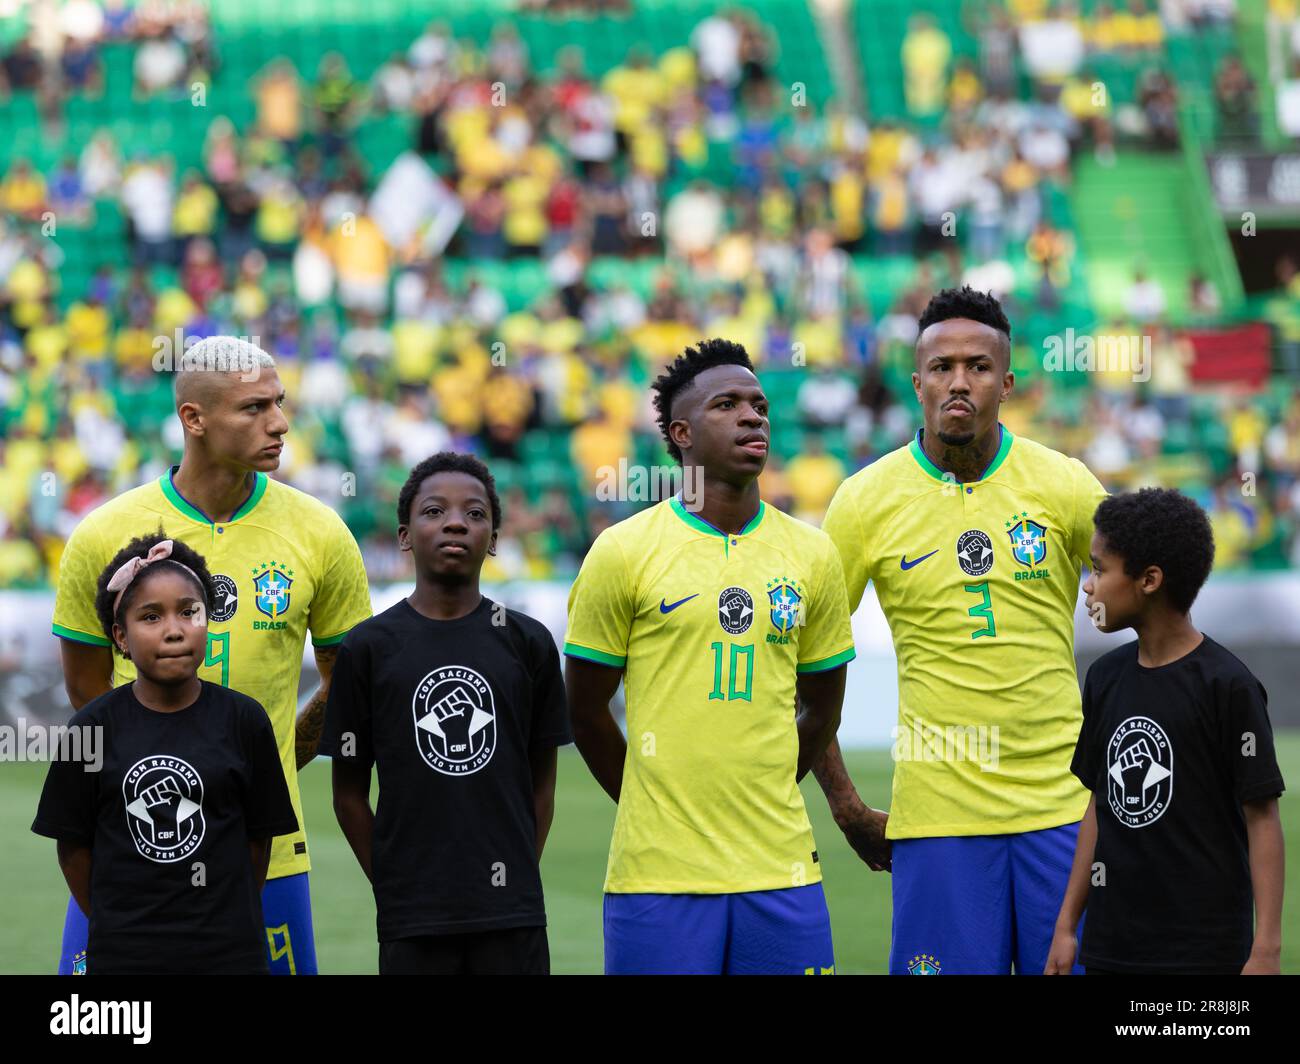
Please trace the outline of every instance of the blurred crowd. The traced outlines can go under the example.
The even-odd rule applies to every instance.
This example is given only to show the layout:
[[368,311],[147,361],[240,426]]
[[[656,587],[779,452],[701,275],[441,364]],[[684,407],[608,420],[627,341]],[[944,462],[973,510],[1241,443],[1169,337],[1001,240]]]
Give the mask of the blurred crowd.
[[[1073,121],[1087,128],[1102,162],[1112,160],[1116,138],[1171,150],[1179,148],[1179,89],[1164,59],[1169,36],[1231,33],[1236,12],[1236,0],[1101,0],[1085,5],[1075,0],[1008,0],[1007,5],[969,5],[972,34],[978,42],[978,60],[956,57],[952,41],[931,15],[914,15],[903,54],[908,109],[915,115],[950,114],[980,83],[991,96],[1013,94],[1018,81],[1017,60],[1040,98],[1055,99]],[[1222,143],[1256,143],[1261,135],[1259,88],[1239,53],[1235,49],[1217,59],[1212,82],[1212,114],[1204,116],[1213,138]],[[1270,29],[1277,47],[1269,84],[1275,87],[1279,128],[1291,137],[1300,134],[1300,35],[1296,0],[1270,0]],[[1098,88],[1112,72],[1127,69],[1135,75],[1133,96],[1114,105]]]
[[63,3],[32,4],[26,7],[27,30],[0,59],[0,104],[14,92],[33,93],[42,121],[54,131],[63,124],[63,105],[72,93],[99,100],[105,91],[101,46],[110,43],[131,43],[134,47],[132,100],[138,102],[152,96],[189,95],[196,84],[206,84],[216,66],[208,4],[200,0],[67,0]]
[[[646,385],[684,346],[714,334],[742,342],[754,357],[777,410],[765,497],[816,523],[842,477],[910,438],[918,419],[908,377],[918,317],[935,289],[966,282],[1004,297],[1011,319],[1062,329],[1088,301],[1063,200],[1078,151],[1112,160],[1117,133],[1155,144],[1178,132],[1167,101],[1096,99],[1087,59],[1106,50],[1159,55],[1165,33],[1222,25],[1233,5],[1215,1],[1100,6],[1068,70],[1057,22],[1082,23],[1071,5],[1008,0],[1005,12],[980,28],[978,60],[953,59],[952,42],[932,18],[916,15],[900,44],[909,119],[866,121],[832,101],[797,98],[776,75],[780,36],[755,13],[727,8],[683,28],[681,44],[658,52],[633,44],[622,63],[595,77],[574,45],[539,70],[515,26],[502,22],[480,46],[436,21],[364,78],[335,52],[310,73],[276,60],[247,84],[255,115],[244,129],[219,114],[208,125],[199,166],[179,168],[167,152],[125,153],[107,128],[47,173],[14,158],[0,183],[0,587],[45,584],[76,521],[107,497],[166,470],[182,443],[158,353],[219,332],[253,337],[278,360],[291,424],[279,476],[337,506],[357,536],[376,582],[405,575],[395,541],[395,497],[411,465],[442,447],[478,450],[500,476],[506,518],[492,579],[571,574],[595,535],[642,502],[608,500],[610,475],[626,464],[665,465]],[[1112,486],[1163,478],[1198,490],[1222,529],[1225,564],[1300,564],[1300,394],[1275,390],[1267,400],[1192,394],[1189,347],[1167,320],[1168,292],[1138,271],[1126,299],[1127,319],[1104,327],[1151,336],[1159,374],[1142,387],[1099,378],[1071,391],[1035,369],[1042,353],[1018,331],[1015,367],[1023,382],[1005,420],[1016,430],[1081,456]],[[75,2],[61,10],[95,8],[94,32],[65,33],[65,49],[131,39],[137,92],[188,92],[192,81],[221,76],[202,6]],[[94,71],[77,83],[49,61],[36,28],[2,60],[9,92],[98,92]],[[42,231],[50,218],[105,234],[102,265],[70,291],[60,243]],[[381,167],[358,145],[372,123],[407,123],[407,149]],[[1202,276],[1189,278],[1188,319],[1214,321],[1219,296]],[[1279,300],[1294,319],[1300,300],[1294,264],[1279,263]],[[1007,73],[1017,53],[1030,74],[1027,86]],[[167,62],[139,57],[157,44],[175,50]],[[1252,495],[1233,488],[1248,471],[1259,480]],[[1205,445],[1213,460],[1189,464],[1185,453]]]

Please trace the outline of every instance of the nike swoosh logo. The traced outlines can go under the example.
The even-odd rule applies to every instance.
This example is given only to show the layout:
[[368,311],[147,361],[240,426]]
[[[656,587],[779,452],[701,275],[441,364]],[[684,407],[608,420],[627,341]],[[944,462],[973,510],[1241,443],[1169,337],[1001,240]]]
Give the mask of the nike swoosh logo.
[[904,571],[909,570],[924,561],[938,552],[938,548],[910,562],[907,559],[905,555],[900,558],[900,568]]
[[667,614],[683,604],[698,596],[699,592],[670,604],[666,604],[665,600],[661,598],[661,602],[659,607],[661,614]]

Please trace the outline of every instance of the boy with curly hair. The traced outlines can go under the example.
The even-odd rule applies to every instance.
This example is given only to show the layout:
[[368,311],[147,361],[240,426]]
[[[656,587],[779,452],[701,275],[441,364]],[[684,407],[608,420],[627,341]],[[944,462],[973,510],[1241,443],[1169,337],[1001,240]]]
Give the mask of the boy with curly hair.
[[[1075,857],[1046,967],[1046,975],[1070,972],[1077,951],[1087,974],[1278,974],[1280,966],[1284,846],[1277,799],[1285,788],[1275,757],[1265,689],[1240,659],[1192,625],[1190,609],[1213,564],[1214,544],[1209,519],[1195,502],[1175,490],[1151,488],[1109,498],[1096,509],[1090,574],[1083,586],[1094,622],[1104,633],[1133,629],[1138,637],[1096,660],[1087,674],[1083,695],[1083,723],[1071,769],[1092,795],[1079,832]],[[1081,951],[1076,933],[1086,905]]]

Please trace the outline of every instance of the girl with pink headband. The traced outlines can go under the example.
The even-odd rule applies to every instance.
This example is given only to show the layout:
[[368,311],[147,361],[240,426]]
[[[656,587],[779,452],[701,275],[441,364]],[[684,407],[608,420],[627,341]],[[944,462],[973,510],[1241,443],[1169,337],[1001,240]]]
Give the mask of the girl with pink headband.
[[84,968],[87,974],[267,973],[261,900],[273,836],[297,832],[298,824],[286,786],[273,731],[264,708],[253,698],[198,677],[207,652],[209,606],[216,591],[203,556],[160,531],[133,540],[112,559],[99,578],[96,608],[104,633],[135,667],[136,678],[92,700],[73,716],[71,726],[83,729],[82,752],[91,751],[95,760],[52,760],[32,831],[56,839],[60,868],[90,927]]

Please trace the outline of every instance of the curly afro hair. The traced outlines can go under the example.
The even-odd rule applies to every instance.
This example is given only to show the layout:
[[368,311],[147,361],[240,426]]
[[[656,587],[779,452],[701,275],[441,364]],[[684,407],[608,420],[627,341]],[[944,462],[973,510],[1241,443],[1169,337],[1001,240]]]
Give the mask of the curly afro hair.
[[1137,492],[1114,495],[1100,502],[1094,516],[1095,526],[1110,552],[1122,557],[1126,575],[1136,578],[1149,566],[1160,567],[1164,578],[1163,588],[1171,606],[1183,613],[1188,612],[1212,569],[1215,547],[1209,518],[1197,503],[1176,489],[1144,488]]
[[674,400],[681,391],[689,386],[700,373],[717,366],[738,365],[754,373],[754,366],[744,347],[737,343],[720,338],[699,341],[695,347],[687,347],[682,355],[678,356],[652,384],[658,425],[670,455],[680,464],[683,455],[669,435]]
[[129,585],[116,612],[112,608],[117,592],[108,592],[107,586],[114,573],[131,558],[144,556],[155,545],[169,538],[160,527],[156,533],[135,538],[120,550],[102,571],[97,582],[95,606],[100,625],[108,639],[113,642],[112,630],[115,623],[126,629],[125,616],[147,576],[166,570],[174,570],[189,579],[193,579],[181,566],[188,567],[198,578],[206,616],[210,610],[216,594],[215,586],[205,560],[198,552],[178,540],[174,540],[170,557],[152,564]]
[[411,471],[399,494],[397,509],[398,522],[402,525],[409,525],[412,505],[422,483],[427,478],[441,472],[460,472],[476,478],[483,484],[490,505],[493,532],[501,528],[502,512],[494,478],[484,463],[475,455],[455,452],[440,452],[419,462]]
[[942,289],[932,297],[918,321],[918,337],[932,324],[954,319],[966,319],[976,321],[995,329],[1006,336],[1009,350],[1011,335],[1011,326],[998,300],[990,293],[981,293],[964,284],[961,288]]

